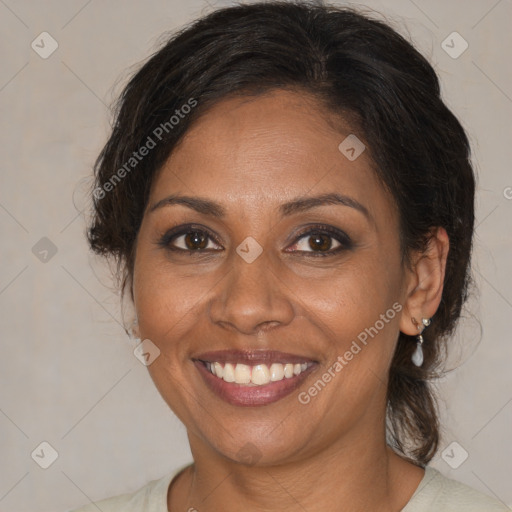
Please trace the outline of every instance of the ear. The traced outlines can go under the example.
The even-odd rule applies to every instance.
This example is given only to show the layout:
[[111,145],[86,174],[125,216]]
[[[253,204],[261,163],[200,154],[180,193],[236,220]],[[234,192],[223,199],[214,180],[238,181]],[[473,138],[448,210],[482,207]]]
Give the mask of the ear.
[[420,331],[417,327],[422,325],[422,318],[431,318],[438,309],[442,296],[447,258],[449,249],[449,238],[444,228],[438,227],[432,230],[431,237],[425,252],[414,254],[412,260],[412,267],[408,275],[406,296],[404,300],[403,313],[400,320],[400,331],[408,335],[417,335]]

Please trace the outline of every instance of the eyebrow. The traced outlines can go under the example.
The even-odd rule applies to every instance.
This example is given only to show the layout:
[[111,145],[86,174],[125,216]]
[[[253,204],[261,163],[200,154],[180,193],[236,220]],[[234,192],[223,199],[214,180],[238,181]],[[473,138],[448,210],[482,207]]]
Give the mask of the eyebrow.
[[[369,221],[374,222],[367,208],[359,202],[351,197],[335,193],[327,193],[316,196],[309,196],[299,197],[289,202],[280,205],[279,210],[281,217],[289,216],[296,213],[306,211],[318,207],[328,205],[338,205],[350,207],[362,213]],[[149,214],[163,207],[173,205],[184,205],[202,214],[209,215],[218,218],[222,218],[226,216],[226,210],[221,204],[205,198],[179,195],[171,195],[159,201],[150,207]]]

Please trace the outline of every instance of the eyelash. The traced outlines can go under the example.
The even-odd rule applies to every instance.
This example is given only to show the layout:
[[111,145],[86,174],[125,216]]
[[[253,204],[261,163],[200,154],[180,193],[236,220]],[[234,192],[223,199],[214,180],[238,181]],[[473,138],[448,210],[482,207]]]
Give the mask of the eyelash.
[[[333,256],[345,250],[349,250],[353,248],[353,244],[349,236],[341,230],[325,225],[317,225],[312,227],[310,226],[304,230],[298,233],[294,241],[291,245],[295,245],[303,238],[317,234],[327,235],[340,243],[339,247],[324,252],[320,251],[296,251],[314,257],[322,257]],[[215,236],[206,229],[200,226],[194,225],[177,226],[170,230],[163,235],[158,242],[159,246],[168,250],[176,252],[188,253],[189,255],[200,254],[211,250],[205,249],[190,250],[174,247],[170,244],[178,237],[192,233],[199,233],[204,234],[218,245],[221,245]]]

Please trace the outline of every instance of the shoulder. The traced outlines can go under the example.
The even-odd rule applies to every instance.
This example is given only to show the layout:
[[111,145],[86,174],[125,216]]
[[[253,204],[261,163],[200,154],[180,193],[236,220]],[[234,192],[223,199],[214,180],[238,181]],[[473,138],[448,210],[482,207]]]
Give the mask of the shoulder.
[[98,501],[77,509],[73,510],[69,512],[98,512],[98,510],[105,512],[168,512],[167,505],[167,492],[170,484],[173,479],[181,470],[172,471],[172,472],[159,479],[151,481],[143,487],[132,493],[128,493]]
[[510,512],[511,510],[505,504],[498,500],[476,490],[462,483],[444,476],[438,471],[431,467],[426,467],[424,477],[407,505],[401,512],[429,512],[434,509],[437,512]]

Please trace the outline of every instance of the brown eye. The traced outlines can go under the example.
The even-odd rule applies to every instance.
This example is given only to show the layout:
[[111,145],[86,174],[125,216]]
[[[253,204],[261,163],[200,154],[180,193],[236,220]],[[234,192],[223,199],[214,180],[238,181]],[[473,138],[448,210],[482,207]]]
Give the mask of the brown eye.
[[294,245],[294,249],[298,251],[312,253],[310,252],[323,253],[334,252],[338,249],[342,248],[342,244],[329,233],[311,232],[301,236],[301,237]]
[[308,256],[333,256],[345,250],[351,250],[354,246],[352,241],[348,235],[339,229],[325,225],[320,225],[299,234],[294,244],[285,251],[288,252],[298,252]]
[[190,250],[203,249],[207,248],[208,242],[208,236],[201,232],[197,231],[194,231],[184,235],[183,234],[186,247]]
[[158,242],[160,246],[172,251],[195,253],[210,252],[213,250],[222,250],[208,231],[192,226],[179,226],[172,229],[164,235]]
[[320,234],[316,235],[309,235],[309,246],[312,250],[317,251],[327,251],[331,248],[332,244],[332,237],[324,234]]

